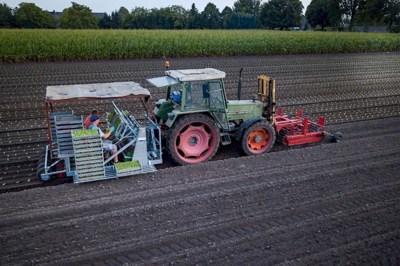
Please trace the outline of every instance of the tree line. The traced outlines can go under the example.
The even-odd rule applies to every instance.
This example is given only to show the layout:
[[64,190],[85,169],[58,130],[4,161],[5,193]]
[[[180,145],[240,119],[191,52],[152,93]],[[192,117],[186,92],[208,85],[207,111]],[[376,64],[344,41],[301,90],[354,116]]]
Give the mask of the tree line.
[[343,28],[352,31],[353,25],[386,25],[389,31],[394,32],[400,32],[400,0],[312,0],[305,13],[308,21],[312,27],[320,27],[323,31],[325,27]]
[[[201,13],[193,3],[189,10],[177,5],[161,8],[148,9],[140,7],[135,8],[130,12],[123,6],[110,14],[104,13],[100,17],[93,14],[90,8],[74,2],[58,16],[54,13],[46,11],[32,3],[21,3],[14,9],[4,4],[0,4],[0,27],[19,28],[55,28],[78,29],[100,28],[105,29],[255,29],[259,28],[276,29],[298,29],[302,24],[307,25],[302,18],[303,6],[300,0],[270,0],[264,3],[259,0],[236,0],[232,8],[227,6],[220,12],[216,5],[209,2]],[[400,4],[398,0],[312,0],[305,13],[308,22],[313,28],[317,27],[323,30],[329,27],[340,30],[351,30],[355,24],[372,25],[386,25],[390,31],[400,31]]]

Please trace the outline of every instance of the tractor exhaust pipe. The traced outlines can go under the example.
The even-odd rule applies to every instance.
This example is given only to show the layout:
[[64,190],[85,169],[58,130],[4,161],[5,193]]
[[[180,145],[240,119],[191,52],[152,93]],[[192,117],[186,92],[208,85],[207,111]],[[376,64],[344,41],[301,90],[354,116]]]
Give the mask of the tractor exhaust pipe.
[[239,74],[238,86],[237,97],[239,101],[241,98],[242,81],[242,74],[243,68],[241,68]]

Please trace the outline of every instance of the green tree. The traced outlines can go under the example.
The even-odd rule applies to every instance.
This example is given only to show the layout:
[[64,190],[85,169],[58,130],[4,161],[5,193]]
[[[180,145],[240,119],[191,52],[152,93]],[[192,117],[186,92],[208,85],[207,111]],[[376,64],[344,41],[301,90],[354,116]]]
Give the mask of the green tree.
[[201,28],[201,16],[196,7],[194,3],[193,3],[190,10],[189,9],[188,18],[188,28],[191,29],[197,29]]
[[16,8],[15,15],[16,23],[18,27],[27,28],[55,28],[55,19],[51,16],[49,12],[43,10],[32,3],[20,3],[18,8]]
[[215,4],[214,4],[210,2],[210,3],[207,4],[204,10],[201,14],[202,18],[202,24],[203,28],[210,29],[216,29],[221,28],[221,23],[220,14],[218,9]]
[[111,13],[111,21],[110,25],[112,29],[118,29],[122,27],[122,18],[119,12],[115,11]]
[[148,10],[144,8],[135,8],[132,13],[126,16],[123,20],[123,28],[146,29],[183,29],[188,27],[188,11],[180,6],[174,5],[169,7],[159,9],[155,8]]
[[99,28],[106,29],[110,29],[111,27],[111,16],[106,13],[104,13],[104,16],[100,19],[98,24],[99,26]]
[[77,29],[82,29],[97,28],[98,23],[98,19],[93,15],[91,9],[83,5],[80,5],[72,1],[72,6],[63,10],[60,23],[62,28]]
[[346,10],[345,5],[342,5],[343,12],[346,16],[348,22],[349,30],[351,30],[354,24],[371,25],[382,25],[386,24],[389,30],[393,32],[393,25],[400,24],[400,0],[359,0],[358,2],[354,3],[352,17],[350,17],[349,9],[350,5],[348,4]]
[[172,5],[174,6],[169,7],[170,11],[169,13],[173,22],[173,28],[176,29],[183,29],[187,27],[187,20],[188,12],[182,6],[176,5]]
[[174,5],[169,7],[158,9],[152,9],[147,18],[147,28],[168,29],[181,29],[186,28],[187,24],[187,12],[182,6]]
[[232,9],[230,7],[226,6],[221,13],[221,19],[222,27],[223,29],[227,29],[232,28],[232,20],[234,13]]
[[271,28],[287,29],[291,27],[296,27],[300,26],[301,21],[301,17],[303,6],[300,0],[272,0],[267,3],[263,4],[261,11],[261,25],[265,27]]
[[320,26],[323,31],[326,26],[336,26],[340,23],[341,17],[341,11],[338,2],[335,0],[312,0],[306,11],[306,16],[308,21],[312,27]]
[[234,3],[233,13],[234,11],[234,16],[232,22],[232,26],[235,28],[244,28],[248,29],[251,28],[257,28],[260,23],[259,14],[260,16],[260,9],[261,1],[259,0],[239,0]]
[[343,14],[346,16],[345,21],[347,22],[349,31],[352,31],[353,26],[360,9],[360,6],[363,6],[366,0],[339,0],[339,5],[341,9]]
[[128,9],[124,7],[120,7],[120,9],[118,11],[119,14],[122,18],[129,15],[129,13]]
[[12,9],[5,4],[0,4],[0,28],[7,28],[14,27],[15,25],[15,18],[12,12]]
[[123,7],[120,7],[120,10],[119,8],[118,12],[121,18],[121,23],[120,28],[124,28],[125,23],[129,16],[129,12],[127,8]]
[[162,29],[167,28],[172,29],[173,27],[173,22],[171,21],[167,21],[167,17],[169,16],[169,9],[160,9],[154,8],[150,10],[146,16],[146,28],[151,29]]
[[384,7],[384,16],[383,20],[386,24],[388,27],[389,31],[399,33],[400,31],[400,2],[397,0],[387,0]]
[[233,11],[237,13],[250,14],[254,15],[258,13],[260,8],[261,1],[259,0],[237,0],[234,4],[234,6]]
[[366,25],[379,24],[383,23],[384,13],[386,12],[384,11],[385,3],[389,1],[387,0],[370,0],[366,1],[362,1],[360,4],[359,11],[356,18],[357,23],[361,23]]
[[124,22],[124,28],[137,29],[143,29],[148,27],[147,22],[149,14],[148,10],[142,7],[136,7],[136,8],[132,10],[132,11]]

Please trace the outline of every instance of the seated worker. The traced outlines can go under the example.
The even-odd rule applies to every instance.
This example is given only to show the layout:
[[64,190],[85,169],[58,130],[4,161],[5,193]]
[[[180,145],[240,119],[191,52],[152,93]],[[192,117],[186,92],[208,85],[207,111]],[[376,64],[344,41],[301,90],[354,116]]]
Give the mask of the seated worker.
[[[92,115],[90,119],[91,123],[89,127],[87,128],[91,130],[98,129],[100,133],[100,135],[103,139],[107,139],[115,129],[112,127],[109,129],[111,130],[106,133],[102,133],[104,132],[98,127],[100,120],[98,116],[96,115]],[[103,142],[103,150],[107,152],[111,152],[113,154],[117,153],[117,147],[116,145],[111,143],[112,142]],[[114,163],[118,163],[118,156],[117,156],[115,157],[114,158]]]
[[90,120],[92,116],[98,116],[99,114],[100,113],[96,110],[94,110],[90,113],[92,114],[90,115],[85,119],[84,124],[84,128],[88,129],[92,122]]

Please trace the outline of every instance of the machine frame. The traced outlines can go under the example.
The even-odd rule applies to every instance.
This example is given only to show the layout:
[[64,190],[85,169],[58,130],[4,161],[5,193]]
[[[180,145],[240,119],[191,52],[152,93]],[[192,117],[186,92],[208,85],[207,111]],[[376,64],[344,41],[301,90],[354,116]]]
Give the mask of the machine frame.
[[[159,125],[153,122],[153,114],[149,106],[150,92],[135,82],[117,82],[113,83],[104,83],[52,86],[47,87],[46,92],[45,106],[48,141],[44,152],[39,159],[37,175],[42,181],[47,182],[56,176],[73,178],[74,183],[80,183],[156,171],[154,165],[162,163],[161,132]],[[98,132],[90,132],[90,130],[84,130],[82,116],[76,116],[71,112],[55,112],[57,104],[62,103],[83,102],[105,100],[112,101],[116,99],[138,99],[142,105],[145,116],[145,121],[143,126],[131,115],[126,111],[121,111],[113,101],[113,111],[107,114],[107,125],[116,127],[113,136],[113,141],[118,147],[118,152],[104,159],[102,147],[103,141]],[[123,155],[125,162],[113,166],[111,162],[114,157]],[[131,161],[136,164],[127,163]]]

